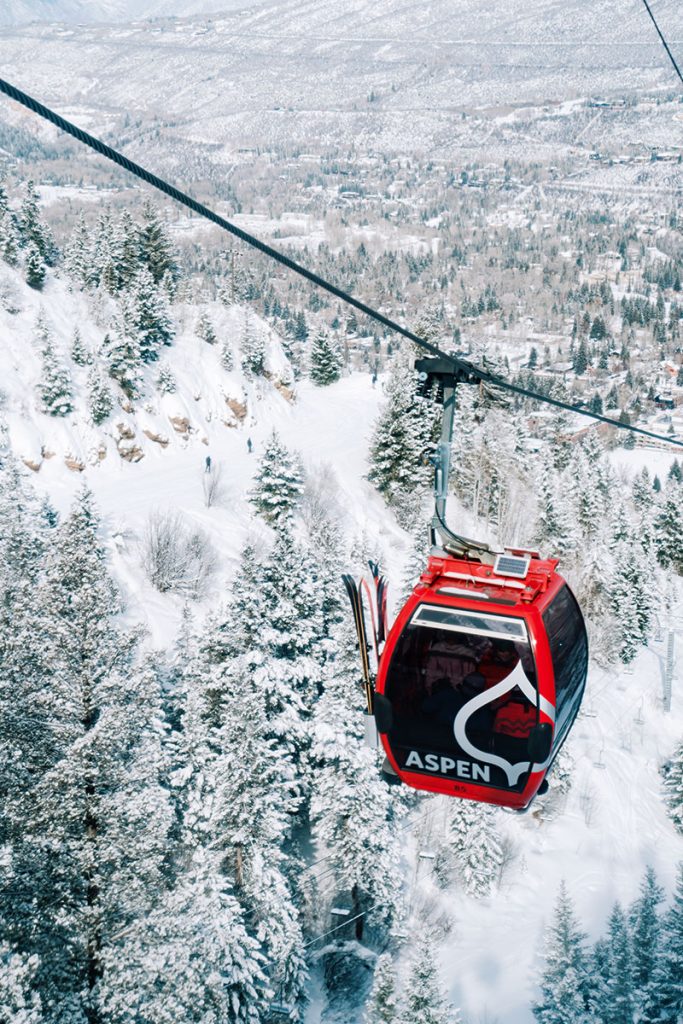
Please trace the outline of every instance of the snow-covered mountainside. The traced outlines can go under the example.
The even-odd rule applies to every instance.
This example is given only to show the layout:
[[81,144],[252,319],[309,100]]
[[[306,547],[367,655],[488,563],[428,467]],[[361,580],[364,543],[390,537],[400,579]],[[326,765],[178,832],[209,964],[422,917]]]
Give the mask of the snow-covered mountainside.
[[[35,487],[65,519],[85,482],[101,515],[100,537],[125,604],[124,624],[145,626],[148,647],[169,649],[182,632],[187,592],[160,592],[143,566],[148,530],[159,514],[178,513],[183,528],[199,530],[217,554],[217,570],[192,605],[199,622],[209,621],[208,641],[236,573],[245,573],[240,554],[247,540],[266,551],[272,543],[271,531],[253,512],[255,476],[274,428],[291,452],[299,452],[308,495],[304,518],[311,529],[322,509],[335,530],[324,571],[361,568],[359,551],[372,552],[387,568],[395,601],[411,543],[368,480],[370,444],[383,395],[368,374],[350,374],[323,388],[295,377],[281,340],[244,305],[177,298],[171,305],[174,339],[141,367],[134,398],[109,379],[114,401],[97,426],[93,414],[93,373],[106,377],[114,364],[105,336],[117,326],[122,301],[102,289],[81,291],[63,269],[47,269],[42,290],[25,282],[26,268],[1,264],[2,416],[7,428],[6,443],[19,461],[27,487]],[[468,807],[463,812],[470,836],[480,838],[463,870],[454,851],[454,802],[427,797],[403,806],[395,791],[376,790],[352,811],[356,828],[367,818],[379,837],[388,799],[395,800],[401,851],[381,869],[368,918],[373,936],[373,913],[401,894],[411,933],[426,929],[437,947],[428,958],[465,1021],[497,1020],[504,1024],[530,1024],[542,966],[543,936],[562,880],[592,941],[603,935],[613,901],[634,902],[646,864],[671,895],[683,845],[661,795],[660,768],[680,739],[681,691],[679,669],[670,712],[661,703],[668,637],[673,630],[678,651],[683,640],[680,598],[667,614],[663,607],[653,641],[626,669],[591,667],[584,714],[573,733],[559,780],[527,816],[511,817],[496,811],[481,819]],[[306,1022],[358,1021],[374,953],[361,971],[355,947],[323,943],[339,922],[324,915],[346,886],[330,872],[338,835],[320,833],[307,870],[318,901],[308,939],[313,950]],[[345,768],[336,747],[340,710],[317,722],[317,756],[334,749],[333,770],[312,804],[316,815],[335,809]],[[665,479],[674,455],[636,450],[612,455],[624,485],[646,464]],[[68,368],[69,386],[45,388],[45,349],[52,351],[50,367]],[[403,940],[397,962],[401,983],[411,989],[411,943]],[[261,338],[263,358],[259,374],[244,371],[253,338]],[[341,679],[359,724],[360,700],[353,671]],[[112,982],[139,993],[140,982],[134,971]],[[171,927],[170,943],[189,919],[186,911]],[[478,833],[483,821],[495,829],[496,843]],[[139,938],[145,978],[155,976]],[[350,989],[342,982],[351,962],[355,972]],[[457,444],[457,461],[466,458],[462,437]],[[69,412],[58,406],[68,391]],[[388,848],[378,847],[372,857],[385,857]]]
[[7,0],[0,9],[0,25],[20,25],[38,21],[83,24],[96,22],[109,23],[161,17],[168,18],[228,11],[256,5],[264,0],[102,0],[93,3],[87,0]]
[[[10,0],[0,9],[2,75],[383,312],[524,388],[657,432],[656,442],[487,387],[458,387],[448,518],[463,535],[533,547],[558,558],[586,616],[592,653],[583,708],[540,796],[525,815],[386,785],[379,753],[365,745],[359,653],[340,575],[378,562],[389,583],[390,620],[424,567],[438,411],[420,392],[410,353],[393,335],[185,212],[148,202],[149,192],[3,98],[0,106],[0,261],[0,1024],[642,1024],[682,1024],[683,832],[683,448],[683,235],[683,116],[671,69],[639,0],[532,0],[527,5],[471,0],[405,4],[402,0],[170,0]],[[661,0],[656,12],[675,48],[683,46],[682,5]]]
[[[471,155],[486,143],[488,156],[501,145],[529,154],[531,143],[540,158],[557,160],[557,141],[571,153],[585,125],[572,120],[571,101],[593,97],[623,97],[640,88],[675,93],[674,74],[643,8],[633,0],[627,12],[616,0],[558,5],[544,0],[528,5],[491,5],[483,0],[454,4],[444,0],[419,7],[389,0],[373,4],[360,0],[342,7],[323,0],[301,6],[296,0],[210,16],[113,27],[28,26],[6,30],[0,45],[4,77],[100,131],[112,129],[112,118],[125,119],[125,140],[134,141],[129,122],[159,120],[172,124],[173,146],[179,137],[188,146],[225,147],[225,163],[234,162],[240,149],[345,147],[349,142],[366,150],[435,156],[461,151]],[[681,145],[682,122],[653,108],[635,125],[631,110],[621,110],[618,120],[629,144],[669,147]],[[668,4],[662,19],[671,43],[683,37],[683,16],[678,5]],[[522,110],[531,118],[549,118],[553,139],[515,124]]]

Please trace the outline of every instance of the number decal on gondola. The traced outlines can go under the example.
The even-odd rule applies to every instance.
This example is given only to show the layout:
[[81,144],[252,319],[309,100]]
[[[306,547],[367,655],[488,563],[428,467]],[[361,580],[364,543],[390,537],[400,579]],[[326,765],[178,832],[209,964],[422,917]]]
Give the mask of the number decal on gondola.
[[[466,732],[467,722],[474,713],[497,700],[518,687],[532,704],[536,703],[537,694],[533,686],[528,680],[520,663],[518,663],[512,673],[503,680],[470,700],[460,709],[454,719],[453,730],[456,741],[463,750],[477,760],[500,768],[505,774],[511,788],[517,784],[521,775],[530,769],[528,759],[515,764],[492,752],[480,750],[469,741]],[[540,696],[540,709],[555,723],[555,708],[545,697]],[[544,763],[533,763],[531,772],[543,771],[550,761],[550,754]]]

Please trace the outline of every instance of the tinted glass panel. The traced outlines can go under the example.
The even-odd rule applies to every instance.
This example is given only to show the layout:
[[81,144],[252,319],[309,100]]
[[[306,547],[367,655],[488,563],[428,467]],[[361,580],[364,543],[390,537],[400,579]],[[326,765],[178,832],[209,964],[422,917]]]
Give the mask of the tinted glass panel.
[[[422,604],[402,634],[393,653],[384,691],[393,708],[393,726],[387,737],[399,765],[404,769],[515,791],[522,790],[529,767],[527,745],[529,733],[537,721],[534,665],[523,621]],[[512,633],[520,638],[514,641],[507,638]]]
[[585,685],[588,666],[588,645],[584,622],[577,602],[568,587],[564,585],[544,614],[543,619],[550,647],[555,679],[557,720],[556,725],[555,745],[560,744],[578,712]]

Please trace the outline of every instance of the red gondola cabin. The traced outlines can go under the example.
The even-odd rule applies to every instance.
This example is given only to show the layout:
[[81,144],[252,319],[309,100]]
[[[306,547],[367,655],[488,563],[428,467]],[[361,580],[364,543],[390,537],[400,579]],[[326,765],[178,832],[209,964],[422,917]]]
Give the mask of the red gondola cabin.
[[426,570],[391,629],[380,659],[374,703],[376,723],[390,764],[402,781],[416,788],[523,810],[538,792],[578,712],[587,676],[588,648],[586,632],[579,606],[563,578],[556,572],[557,560],[543,560],[528,552],[509,551],[497,558],[493,567],[474,560],[440,555],[431,557]]

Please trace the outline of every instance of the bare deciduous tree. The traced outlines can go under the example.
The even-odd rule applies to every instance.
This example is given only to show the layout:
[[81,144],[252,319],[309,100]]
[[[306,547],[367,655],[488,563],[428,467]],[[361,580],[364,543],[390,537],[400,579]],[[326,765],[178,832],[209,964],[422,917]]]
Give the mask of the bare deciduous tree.
[[201,596],[208,580],[216,569],[216,553],[207,535],[197,527],[189,527],[177,511],[157,512],[150,515],[142,546],[142,556],[143,566],[151,583],[161,592],[175,592],[196,598]]
[[202,477],[204,500],[205,507],[210,508],[217,505],[221,505],[224,497],[224,488],[221,481],[222,473],[221,464],[214,464],[210,472],[204,473]]

